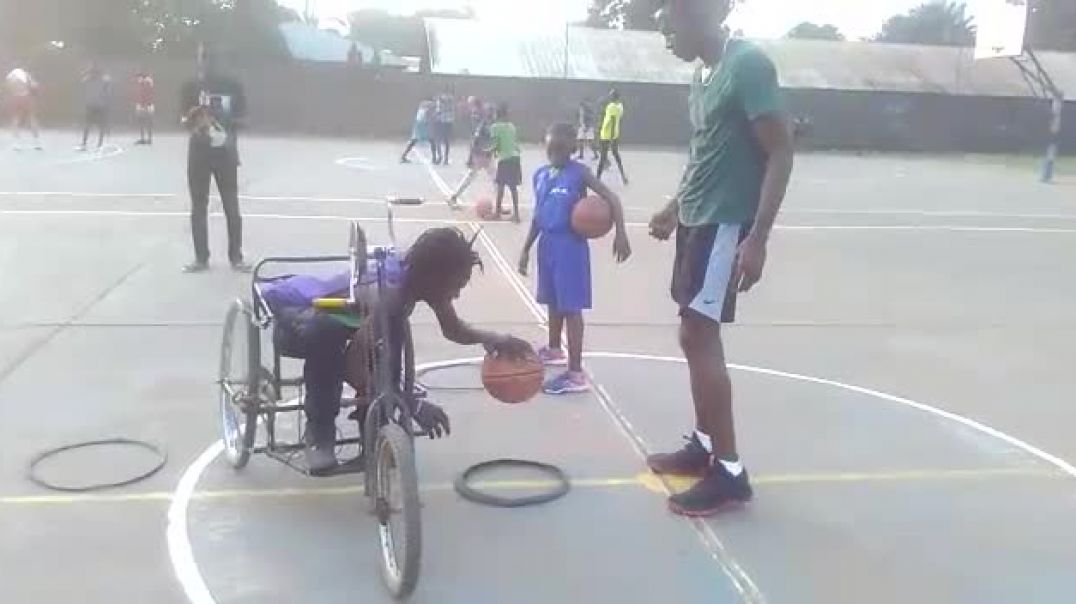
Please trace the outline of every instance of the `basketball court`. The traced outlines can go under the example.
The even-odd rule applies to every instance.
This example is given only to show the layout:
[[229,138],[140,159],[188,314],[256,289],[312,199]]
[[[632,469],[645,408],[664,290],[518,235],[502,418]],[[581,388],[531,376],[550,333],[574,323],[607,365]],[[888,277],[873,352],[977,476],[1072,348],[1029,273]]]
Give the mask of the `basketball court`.
[[[802,154],[763,285],[742,300],[741,322],[727,330],[744,455],[756,482],[757,500],[745,510],[694,523],[667,513],[662,483],[646,473],[641,454],[674,446],[692,424],[685,371],[677,346],[675,309],[666,294],[672,248],[649,239],[642,225],[675,184],[679,153],[633,149],[624,155],[634,182],[624,195],[635,254],[626,265],[614,265],[608,240],[594,243],[596,309],[588,315],[587,350],[596,392],[506,407],[477,390],[476,350],[448,344],[425,311],[414,318],[420,363],[438,363],[423,378],[452,416],[454,433],[447,441],[418,443],[425,544],[417,602],[653,601],[680,597],[722,602],[1067,601],[1067,576],[1076,557],[1072,510],[1071,392],[1072,280],[1067,277],[1076,243],[1073,185],[1037,186],[1026,170],[1001,168],[979,160]],[[218,261],[225,237],[219,215],[211,225],[218,264],[206,275],[179,274],[189,252],[180,137],[167,136],[151,149],[128,148],[71,165],[53,132],[44,152],[7,156],[0,179],[4,272],[0,423],[6,448],[0,463],[5,599],[14,602],[149,600],[167,602],[385,601],[376,568],[376,533],[356,476],[310,480],[262,457],[237,474],[219,456],[215,377],[222,317],[229,302],[248,286]],[[347,221],[359,217],[374,241],[385,241],[383,198],[392,195],[424,197],[424,206],[397,209],[397,236],[403,246],[425,228],[446,223],[472,229],[472,212],[453,213],[441,202],[443,185],[458,180],[463,168],[396,164],[397,146],[388,143],[248,138],[244,144],[243,193],[248,255],[340,253]],[[53,493],[34,487],[23,478],[27,460],[46,447],[111,435],[146,439],[168,450],[163,472],[137,485],[96,495]],[[542,311],[529,296],[534,284],[513,274],[525,226],[483,223],[479,249],[485,264],[459,302],[463,315],[477,323],[540,342]],[[492,510],[459,499],[450,483],[469,464],[502,456],[556,463],[571,476],[575,488],[563,500],[526,510]],[[60,479],[87,480],[129,475],[150,460],[116,450],[70,455],[46,469]],[[490,475],[490,488],[533,490],[535,476]],[[525,152],[525,167],[538,166],[540,149]],[[51,580],[56,568],[64,568],[68,581]]]
[[[412,321],[423,381],[453,419],[450,439],[416,443],[423,505],[423,560],[415,602],[503,603],[704,601],[709,602],[1068,602],[1076,553],[1073,376],[1076,233],[1076,179],[1062,167],[1053,187],[1037,183],[1029,164],[1008,158],[800,154],[762,284],[741,300],[739,322],[726,329],[742,451],[756,488],[756,500],[744,509],[695,522],[668,513],[664,497],[689,483],[651,476],[644,455],[678,446],[693,424],[686,371],[677,346],[677,312],[667,293],[674,248],[648,238],[645,222],[675,188],[684,159],[680,150],[628,148],[623,155],[633,185],[617,188],[625,203],[634,256],[623,266],[613,262],[611,237],[593,243],[595,309],[587,314],[586,365],[595,391],[504,406],[481,391],[475,349],[445,342],[431,314],[421,307]],[[219,212],[211,220],[212,271],[202,275],[180,274],[190,252],[184,137],[161,134],[153,148],[117,143],[90,155],[67,152],[72,132],[46,132],[44,151],[5,151],[0,166],[0,397],[0,564],[5,570],[0,600],[15,602],[389,602],[378,576],[376,530],[357,475],[313,480],[261,456],[237,473],[221,457],[216,378],[223,315],[234,298],[248,295],[249,277],[232,273],[223,260],[225,233]],[[242,141],[241,197],[248,257],[342,254],[349,220],[360,220],[373,243],[389,243],[385,198],[423,198],[425,204],[396,209],[394,235],[402,248],[430,226],[453,225],[475,234],[484,264],[459,301],[460,314],[475,324],[542,342],[544,311],[533,299],[534,282],[514,272],[527,226],[478,222],[471,208],[453,213],[442,200],[463,174],[458,150],[450,167],[397,163],[400,145],[386,141],[250,137]],[[168,453],[163,470],[136,484],[93,495],[40,489],[26,479],[27,463],[43,449],[113,436],[146,440]],[[570,476],[574,488],[563,500],[514,511],[484,507],[460,499],[451,483],[470,464],[506,456],[556,464]],[[105,449],[68,454],[42,468],[54,480],[81,483],[121,479],[145,471],[155,460],[139,451]],[[505,494],[542,489],[541,476],[494,472],[482,486]],[[994,61],[1013,55],[1011,31],[982,42]],[[526,175],[543,162],[543,150],[529,145],[522,157]],[[478,180],[467,203],[489,194],[489,182]],[[524,219],[530,215],[531,191],[523,188]]]

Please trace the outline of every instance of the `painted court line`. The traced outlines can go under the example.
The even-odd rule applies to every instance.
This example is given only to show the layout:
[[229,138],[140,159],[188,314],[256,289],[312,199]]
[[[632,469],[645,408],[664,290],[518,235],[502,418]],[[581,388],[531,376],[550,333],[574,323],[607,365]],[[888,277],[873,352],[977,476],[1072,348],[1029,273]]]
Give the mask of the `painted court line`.
[[[1076,221],[1076,214],[1050,213],[1008,213],[987,211],[894,209],[866,209],[788,208],[782,210],[782,215],[823,215],[846,216],[913,216],[933,218],[973,218]],[[36,197],[103,198],[187,199],[187,193],[116,192],[36,191],[0,191],[0,198],[9,197],[15,198]],[[285,195],[262,195],[240,194],[239,200],[275,202],[297,201],[335,203],[352,203],[368,205],[384,205],[384,198],[353,196]],[[625,209],[642,213],[653,212],[654,208],[638,206],[625,206]],[[414,207],[419,208],[442,207],[437,202]],[[472,207],[474,203],[461,203],[465,207]],[[219,195],[213,194],[212,198],[219,199]],[[630,223],[637,226],[645,223]],[[960,228],[960,224],[949,228]],[[905,225],[911,227],[921,225]]]
[[45,164],[51,166],[60,166],[77,164],[98,161],[115,157],[125,152],[124,148],[114,144],[107,144],[95,151],[87,151],[80,155],[75,157],[53,161]]
[[[222,443],[218,441],[211,445],[184,471],[175,491],[171,496],[171,504],[168,511],[167,543],[169,556],[175,574],[190,602],[197,604],[211,604],[215,602],[206,585],[195,560],[189,538],[188,509],[202,474],[223,449]],[[1067,478],[1076,478],[1076,468],[1059,457],[1052,455],[1017,438],[969,418],[916,401],[845,383],[793,373],[749,366],[732,364],[729,368],[755,373],[838,388],[911,408],[964,425],[985,435],[1010,444],[1055,467]],[[620,359],[651,361],[686,364],[683,358],[627,353],[594,352],[585,354],[589,358]],[[454,366],[464,362],[477,363],[482,359],[476,358],[427,363],[417,367],[417,371],[428,371],[441,367]]]
[[[1035,468],[1002,467],[971,469],[921,469],[873,472],[849,472],[758,475],[752,477],[752,485],[777,487],[803,485],[833,485],[848,484],[976,481],[996,478],[1024,478],[1047,479],[1069,478],[1060,472]],[[19,506],[50,506],[84,504],[102,504],[171,502],[175,496],[170,490],[137,493],[32,495],[0,497],[0,505]],[[190,501],[215,501],[220,500],[310,498],[362,494],[362,486],[336,487],[253,489],[211,489],[191,492]],[[600,478],[572,478],[572,488],[595,489],[640,488],[661,492],[665,489],[660,478],[650,473],[636,476]],[[485,490],[506,491],[549,488],[560,483],[544,480],[499,480],[495,481],[475,481],[472,486]],[[420,485],[421,492],[449,492],[454,490],[454,485],[449,483]],[[674,486],[679,490],[693,483],[694,479],[684,478],[678,481],[673,477]]]
[[[776,225],[774,230],[791,232],[836,231],[868,231],[917,233],[922,232],[934,232],[1012,234],[1048,234],[1069,235],[1076,234],[1076,228],[1004,227],[982,227],[951,225]],[[86,216],[107,216],[163,218],[189,217],[189,212],[169,211],[87,210],[8,210],[0,210],[0,215],[11,216],[48,216],[57,217]],[[252,213],[244,213],[243,218],[254,219],[319,221],[363,221],[384,222],[384,217],[329,215],[311,215]],[[512,228],[519,225],[502,222],[480,223],[470,220],[453,219],[401,217],[397,215],[393,221],[400,223],[431,224],[466,226],[474,230],[490,228]],[[626,227],[646,229],[648,224],[628,222]],[[384,205],[384,201],[368,200],[365,204]],[[222,213],[214,212],[209,216],[216,218],[224,217]]]

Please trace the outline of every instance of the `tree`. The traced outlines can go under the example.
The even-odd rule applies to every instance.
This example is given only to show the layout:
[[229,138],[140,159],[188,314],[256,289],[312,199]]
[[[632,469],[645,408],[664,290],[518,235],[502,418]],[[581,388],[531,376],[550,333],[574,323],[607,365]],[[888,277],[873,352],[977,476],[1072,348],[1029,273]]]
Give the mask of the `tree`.
[[592,0],[585,23],[588,27],[656,31],[659,27],[655,12],[659,7],[654,0]]
[[1037,50],[1056,50],[1072,52],[1076,51],[1076,3],[1057,0],[1031,0],[1027,41],[1031,48]]
[[46,48],[55,40],[80,53],[134,55],[150,53],[190,53],[199,41],[214,42],[229,52],[265,56],[283,56],[287,51],[277,26],[295,15],[279,7],[274,0],[34,0],[30,2],[0,0],[4,4],[0,16],[0,41],[17,53],[34,53]]
[[809,22],[802,22],[790,30],[785,36],[787,39],[801,39],[842,41],[846,38],[835,25],[830,24],[820,25]]
[[975,29],[963,3],[947,0],[933,0],[915,8],[906,14],[894,16],[884,23],[881,31],[873,40],[881,42],[952,46],[973,46],[975,41]]

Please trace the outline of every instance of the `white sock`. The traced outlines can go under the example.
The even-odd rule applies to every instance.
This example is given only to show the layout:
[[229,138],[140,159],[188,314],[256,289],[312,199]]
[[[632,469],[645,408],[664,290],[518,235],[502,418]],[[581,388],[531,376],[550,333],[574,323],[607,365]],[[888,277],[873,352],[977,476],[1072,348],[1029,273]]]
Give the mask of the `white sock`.
[[744,466],[742,460],[738,459],[734,461],[719,460],[722,465],[733,477],[741,475],[744,471]]
[[704,449],[708,452],[712,454],[713,449],[712,445],[712,441],[709,435],[705,433],[700,430],[696,429],[695,432],[695,436],[702,445]]

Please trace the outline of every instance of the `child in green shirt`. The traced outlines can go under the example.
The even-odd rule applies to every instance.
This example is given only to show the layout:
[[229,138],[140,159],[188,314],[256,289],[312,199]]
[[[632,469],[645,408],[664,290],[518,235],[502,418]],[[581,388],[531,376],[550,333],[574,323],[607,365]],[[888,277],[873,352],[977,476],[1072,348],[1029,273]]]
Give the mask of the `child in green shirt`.
[[499,219],[502,214],[508,214],[502,207],[505,189],[507,187],[511,193],[513,206],[512,219],[514,223],[520,223],[518,188],[522,181],[522,172],[519,146],[516,128],[509,120],[507,104],[502,103],[497,109],[496,120],[490,128],[490,132],[493,143],[493,152],[498,160],[495,182],[497,187],[496,210],[495,219]]

